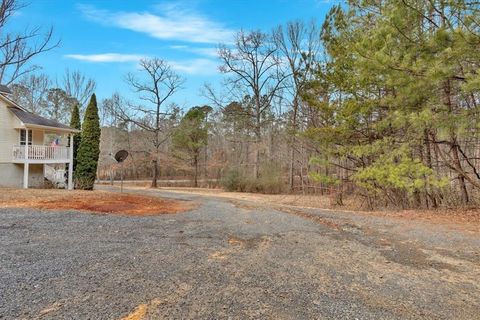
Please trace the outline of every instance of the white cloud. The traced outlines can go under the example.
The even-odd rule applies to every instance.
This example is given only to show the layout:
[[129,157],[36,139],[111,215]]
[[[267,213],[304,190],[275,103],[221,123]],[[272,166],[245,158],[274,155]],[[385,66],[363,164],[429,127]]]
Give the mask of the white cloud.
[[217,48],[191,48],[191,52],[206,56],[218,58],[218,55]]
[[214,58],[218,58],[218,55],[217,48],[211,47],[192,47],[184,45],[173,45],[169,47],[172,49],[188,52],[203,56]]
[[171,49],[182,50],[187,49],[190,47],[186,45],[174,45],[170,46]]
[[190,59],[192,60],[176,61],[169,61],[172,68],[178,72],[183,73],[194,75],[210,75],[214,74],[218,72],[218,64],[214,60],[208,59]]
[[103,53],[101,54],[68,54],[63,57],[77,60],[89,62],[135,62],[140,60],[146,57],[142,55],[130,54],[108,53]]
[[[174,70],[180,73],[195,75],[210,75],[215,74],[218,70],[218,66],[215,60],[203,58],[198,59],[182,60],[177,60],[167,61]],[[68,54],[63,57],[93,63],[103,63],[126,62],[137,62],[144,58],[149,58],[145,55],[131,54],[105,53],[99,54]]]
[[153,14],[149,12],[114,12],[106,10],[101,10],[89,5],[82,5],[78,7],[86,17],[100,23],[147,34],[155,38],[200,43],[211,43],[230,42],[232,39],[233,31],[214,21],[204,16],[178,5],[170,5],[159,6],[160,14]]

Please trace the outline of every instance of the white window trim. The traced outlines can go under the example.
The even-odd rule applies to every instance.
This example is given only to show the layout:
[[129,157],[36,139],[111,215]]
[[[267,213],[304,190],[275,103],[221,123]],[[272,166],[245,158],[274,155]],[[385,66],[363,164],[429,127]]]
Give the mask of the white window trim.
[[[22,135],[22,131],[25,131],[29,136],[29,145],[33,145],[33,131],[28,129],[20,129],[19,132],[19,145],[23,145],[25,145],[25,141],[23,141],[23,144],[22,143],[21,137]],[[31,134],[31,138],[30,136]]]

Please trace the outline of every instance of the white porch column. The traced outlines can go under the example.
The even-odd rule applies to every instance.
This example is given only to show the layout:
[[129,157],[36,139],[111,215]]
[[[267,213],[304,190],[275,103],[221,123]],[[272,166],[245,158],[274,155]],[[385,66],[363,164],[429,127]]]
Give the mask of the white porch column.
[[73,134],[70,134],[69,137],[70,141],[69,146],[69,159],[68,168],[69,166],[68,173],[68,189],[71,190],[73,189],[73,153],[74,143]]
[[29,172],[29,164],[30,163],[26,162],[24,164],[24,172],[23,183],[23,187],[24,189],[28,189]]
[[24,189],[28,189],[29,171],[29,154],[28,156],[29,150],[29,135],[28,128],[26,128],[25,131],[26,132],[25,136],[24,157],[25,157],[24,161],[24,168],[23,187]]

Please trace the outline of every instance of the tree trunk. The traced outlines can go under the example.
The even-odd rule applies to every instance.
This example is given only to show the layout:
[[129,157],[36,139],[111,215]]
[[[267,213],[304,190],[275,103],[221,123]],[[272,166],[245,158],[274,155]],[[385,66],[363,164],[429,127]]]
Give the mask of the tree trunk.
[[195,188],[198,187],[198,157],[196,156],[194,156],[194,186]]
[[151,188],[157,188],[158,185],[157,182],[159,175],[159,146],[157,143],[155,155],[155,159],[153,160],[152,161],[153,171],[153,175],[152,179]]
[[156,159],[155,158],[152,162],[153,175],[152,178],[151,188],[157,188],[158,170],[158,160]]
[[296,141],[295,136],[297,128],[297,120],[298,102],[298,98],[296,95],[293,101],[292,130],[292,132],[291,143],[289,171],[289,179],[290,191],[294,191],[294,170],[295,164],[294,166],[295,158],[295,143]]
[[260,154],[259,150],[261,138],[261,111],[260,94],[256,89],[255,91],[255,109],[256,107],[255,114],[255,148],[254,153],[255,151],[254,168],[254,179],[258,179],[259,177],[259,168]]
[[[459,182],[462,204],[464,204],[464,205],[469,203],[469,197],[465,181],[465,176],[462,174],[458,174],[458,178]],[[454,164],[460,171],[463,171],[459,157],[458,146],[455,138],[453,138],[454,147],[452,148]]]
[[[455,168],[457,168],[458,173],[458,177],[462,202],[463,204],[467,204],[469,202],[469,198],[465,182],[465,175],[461,163],[459,155],[458,144],[457,137],[453,129],[451,129],[450,136],[452,148],[451,148],[453,159],[453,164]],[[452,114],[454,113],[454,104],[451,98],[451,87],[450,80],[447,80],[445,84],[444,90],[445,94],[445,102],[448,107],[449,113]]]
[[294,137],[293,139],[290,152],[290,156],[289,173],[289,181],[290,191],[293,191],[294,189],[294,149],[294,139],[295,141]]
[[260,153],[260,149],[259,151],[261,138],[260,133],[260,129],[258,128],[256,128],[255,136],[254,157],[254,168],[253,173],[254,179],[258,179],[259,177],[259,171]]
[[205,148],[204,157],[204,178],[206,182],[208,179],[208,149],[208,144]]
[[[424,136],[426,163],[429,168],[433,170],[432,157],[431,153],[431,149],[428,130],[426,128],[424,131]],[[426,205],[428,209],[429,207],[429,203],[428,199],[430,199],[432,203],[432,208],[437,208],[438,206],[437,200],[435,195],[429,186],[428,181],[426,181],[426,194],[427,196],[426,201]]]
[[255,144],[255,148],[254,152],[255,152],[254,158],[255,156],[254,162],[254,166],[253,175],[255,179],[258,179],[259,177],[259,151],[258,146],[259,144],[256,140]]

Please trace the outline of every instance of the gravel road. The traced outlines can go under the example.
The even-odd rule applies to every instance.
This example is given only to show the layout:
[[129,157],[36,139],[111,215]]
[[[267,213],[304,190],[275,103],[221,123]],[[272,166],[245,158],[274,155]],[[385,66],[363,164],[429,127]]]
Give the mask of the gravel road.
[[316,210],[269,206],[251,202],[163,191],[132,191],[197,202],[197,209],[182,214],[144,217],[118,216],[69,212],[44,212],[32,209],[0,209],[0,319],[118,319],[130,315],[132,319],[411,319],[480,319],[480,235],[441,225]]

